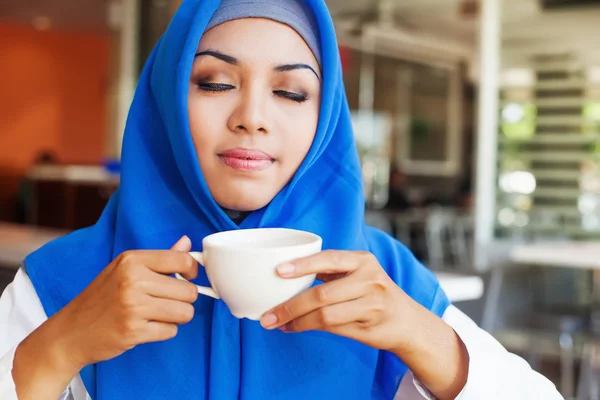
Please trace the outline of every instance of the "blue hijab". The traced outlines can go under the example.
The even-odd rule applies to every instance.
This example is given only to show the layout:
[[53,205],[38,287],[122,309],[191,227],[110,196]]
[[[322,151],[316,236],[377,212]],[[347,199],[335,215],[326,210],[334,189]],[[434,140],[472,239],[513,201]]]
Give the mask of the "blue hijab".
[[[191,138],[187,112],[188,84],[195,52],[204,29],[219,4],[220,0],[185,0],[145,65],[129,114],[123,144],[121,184],[96,224],[50,243],[25,258],[26,268],[48,317],[52,316],[80,293],[118,254],[131,249],[167,249],[184,234],[189,235],[196,250],[201,250],[202,238],[217,231],[262,227],[286,227],[310,231],[320,235],[325,249],[365,250],[374,253],[385,270],[406,293],[439,317],[450,303],[433,275],[417,261],[408,250],[390,236],[364,225],[364,199],[361,174],[342,77],[342,71],[332,20],[323,0],[306,0],[316,17],[320,32],[322,75],[322,102],[317,133],[308,155],[292,180],[265,208],[252,213],[238,226],[228,217],[211,196],[202,175]],[[170,341],[140,345],[114,359],[85,367],[80,373],[91,398],[100,400],[165,399],[257,400],[282,399],[392,399],[407,368],[392,354],[371,348],[349,339],[321,332],[293,334],[264,330],[258,322],[235,319],[223,302],[200,296],[195,304],[196,314],[191,322],[180,327],[178,336]],[[203,270],[196,283],[208,283]]]

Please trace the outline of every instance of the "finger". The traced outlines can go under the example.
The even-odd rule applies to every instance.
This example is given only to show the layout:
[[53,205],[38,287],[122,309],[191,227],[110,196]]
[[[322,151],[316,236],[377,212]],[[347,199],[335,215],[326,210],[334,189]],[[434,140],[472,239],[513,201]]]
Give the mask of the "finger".
[[178,251],[187,253],[191,251],[192,244],[190,239],[186,236],[185,235],[179,239],[171,249],[173,251]]
[[312,288],[302,293],[282,304],[276,307],[261,318],[261,324],[268,329],[274,329],[302,316],[321,308],[330,305],[356,299],[364,295],[365,291],[365,285],[361,280],[348,277],[339,280],[319,285]]
[[[192,246],[191,240],[185,235],[180,238],[178,242],[171,248],[172,251],[176,251],[186,253],[190,253]],[[185,278],[189,280],[194,279],[197,275],[197,265],[196,268],[193,268],[192,271],[180,273]],[[194,286],[194,288],[197,293],[197,290]]]
[[141,312],[143,318],[152,321],[179,324],[185,324],[189,322],[193,319],[195,312],[194,308],[190,303],[167,299],[160,299],[149,297],[146,301],[144,307]]
[[308,257],[297,259],[291,262],[279,266],[277,269],[278,274],[284,278],[293,278],[313,274],[335,274],[352,272],[360,267],[364,263],[365,259],[364,253],[345,251],[323,251]]
[[323,282],[329,282],[340,279],[348,275],[348,272],[344,272],[342,273],[325,273],[317,274],[316,279]]
[[145,293],[157,298],[168,299],[189,303],[194,303],[198,297],[198,292],[197,288],[194,284],[173,278],[173,277],[157,274],[153,274],[152,278],[145,282]]
[[173,338],[177,335],[178,331],[178,326],[175,324],[161,322],[149,321],[146,325],[141,340],[142,343],[158,342],[168,340]]
[[303,316],[289,322],[281,328],[282,331],[291,333],[315,330],[325,331],[345,336],[349,335],[343,331],[350,328],[349,324],[363,324],[368,318],[370,308],[368,302],[363,298],[341,303],[335,304],[315,310]]
[[168,250],[136,250],[132,251],[128,251],[120,255],[119,264],[128,267],[132,265],[142,265],[155,272],[167,275],[177,273],[184,275],[188,279],[193,279],[197,277],[198,271],[198,264],[188,253]]

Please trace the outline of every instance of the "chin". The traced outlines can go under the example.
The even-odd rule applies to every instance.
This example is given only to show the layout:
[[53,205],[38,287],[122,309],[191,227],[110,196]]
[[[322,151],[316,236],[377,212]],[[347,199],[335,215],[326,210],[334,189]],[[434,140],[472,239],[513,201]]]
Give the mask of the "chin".
[[274,197],[276,195],[270,196],[264,196],[266,195],[257,196],[257,191],[236,191],[225,195],[215,194],[214,197],[216,202],[223,208],[236,211],[244,211],[248,212],[258,210],[268,205]]

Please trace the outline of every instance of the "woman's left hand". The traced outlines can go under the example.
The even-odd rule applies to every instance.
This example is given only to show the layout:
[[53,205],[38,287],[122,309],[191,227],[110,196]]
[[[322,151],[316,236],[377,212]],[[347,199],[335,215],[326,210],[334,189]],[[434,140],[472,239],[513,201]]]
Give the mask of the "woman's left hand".
[[316,273],[318,279],[326,283],[314,287],[283,303],[264,315],[261,320],[262,325],[268,329],[279,328],[286,332],[298,332],[310,330],[321,330],[353,339],[375,348],[389,351],[399,357],[422,383],[440,400],[455,399],[466,383],[469,364],[469,356],[464,344],[451,327],[407,295],[386,273],[372,254],[363,252],[325,251],[315,255],[297,260],[278,268],[279,275],[285,278],[292,278]]
[[284,264],[277,269],[279,275],[285,278],[293,278],[316,273],[318,279],[325,282],[302,293],[265,314],[260,321],[266,329],[280,328],[283,332],[299,332],[311,330],[320,330],[351,338],[372,347],[384,350],[396,350],[401,344],[403,326],[411,307],[406,307],[410,299],[386,273],[372,254],[365,252],[333,251],[324,251],[315,255],[297,260],[289,264]]

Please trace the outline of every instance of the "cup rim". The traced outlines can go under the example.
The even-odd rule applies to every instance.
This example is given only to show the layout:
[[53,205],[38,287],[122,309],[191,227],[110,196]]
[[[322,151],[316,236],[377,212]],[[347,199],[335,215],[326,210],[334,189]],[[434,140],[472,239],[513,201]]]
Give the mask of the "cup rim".
[[[288,228],[281,228],[274,227],[270,228],[260,228],[244,229],[223,231],[214,233],[205,237],[202,241],[204,252],[208,247],[222,249],[231,247],[231,245],[227,243],[221,243],[214,241],[218,238],[222,238],[224,236],[233,236],[244,233],[245,234],[255,232],[278,231],[296,234],[310,239],[309,241],[298,244],[270,248],[269,251],[285,251],[291,249],[314,246],[316,244],[322,245],[322,238],[318,235],[311,232]],[[266,248],[254,247],[238,246],[238,250],[248,251],[265,252]]]

